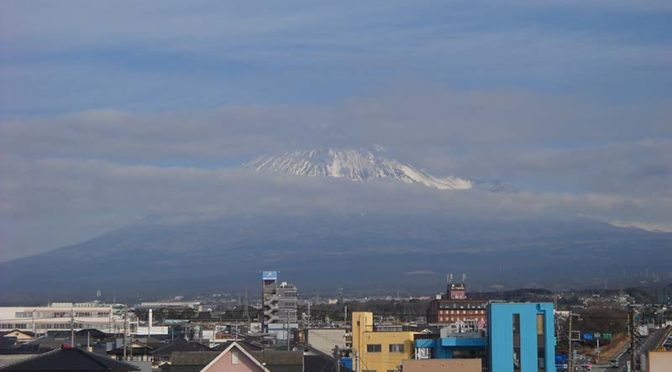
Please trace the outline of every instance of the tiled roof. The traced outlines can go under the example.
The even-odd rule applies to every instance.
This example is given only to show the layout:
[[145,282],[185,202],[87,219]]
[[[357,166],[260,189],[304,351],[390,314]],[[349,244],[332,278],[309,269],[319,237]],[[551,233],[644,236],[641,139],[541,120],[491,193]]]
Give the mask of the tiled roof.
[[3,368],[4,371],[87,371],[109,371],[118,372],[139,371],[140,369],[132,365],[122,362],[100,355],[88,352],[75,348],[64,348],[42,354],[33,358],[10,365]]
[[182,339],[179,339],[160,347],[152,351],[152,355],[166,355],[176,352],[203,351],[212,351],[208,346],[195,342],[188,342]]
[[288,351],[266,350],[262,350],[260,351],[251,351],[250,354],[260,361],[264,363],[268,366],[287,365],[303,365],[303,351]]
[[[263,347],[247,341],[236,341],[239,345],[249,352],[252,351],[258,351],[263,349]],[[223,351],[231,345],[234,341],[229,341],[222,343],[212,348],[212,350],[221,351]]]
[[171,354],[171,364],[175,366],[206,366],[221,353],[217,351],[189,351],[187,352],[175,352]]

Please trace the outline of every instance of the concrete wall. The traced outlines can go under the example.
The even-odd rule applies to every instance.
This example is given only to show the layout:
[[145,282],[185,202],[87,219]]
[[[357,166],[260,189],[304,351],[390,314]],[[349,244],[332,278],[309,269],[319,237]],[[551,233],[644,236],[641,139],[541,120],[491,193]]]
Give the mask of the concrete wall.
[[426,360],[403,360],[403,371],[406,372],[482,372],[482,363],[481,359],[428,359]]
[[307,332],[307,341],[312,347],[328,355],[332,355],[334,347],[337,346],[341,349],[345,349],[345,338],[346,330],[338,328],[332,328],[328,329],[309,329]]
[[648,359],[648,372],[668,372],[672,370],[672,352],[649,352]]

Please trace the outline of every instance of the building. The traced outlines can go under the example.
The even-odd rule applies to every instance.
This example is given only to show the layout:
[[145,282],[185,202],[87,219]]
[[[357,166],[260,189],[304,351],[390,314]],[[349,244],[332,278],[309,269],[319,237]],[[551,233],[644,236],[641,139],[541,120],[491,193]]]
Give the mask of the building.
[[488,310],[488,346],[489,364],[493,372],[514,372],[514,367],[521,372],[543,371],[548,372],[556,372],[555,358],[554,311],[553,304],[549,303],[491,303]]
[[305,337],[306,343],[310,345],[313,348],[327,355],[333,355],[334,349],[337,348],[341,350],[346,349],[346,336],[347,330],[343,328],[309,328],[305,330]]
[[302,351],[285,351],[267,350],[251,351],[234,341],[199,371],[205,372],[304,372],[304,357]]
[[406,360],[402,362],[404,372],[482,372],[482,363],[481,359],[435,359],[433,360]]
[[275,295],[275,291],[277,284],[277,271],[264,271],[262,274],[262,308],[263,312],[261,320],[262,332],[268,332],[268,324],[277,320],[278,316],[278,306],[277,299]]
[[427,321],[431,324],[449,324],[453,328],[455,332],[470,331],[477,331],[485,328],[487,320],[487,300],[476,300],[467,298],[466,289],[465,284],[455,284],[449,283],[446,295],[431,301],[427,313]]
[[487,340],[485,332],[470,332],[454,333],[446,332],[446,328],[440,330],[440,335],[432,334],[422,334],[417,336],[415,340],[415,357],[422,360],[429,359],[482,359],[486,358],[487,352]]
[[114,305],[95,302],[87,302],[85,303],[52,303],[47,306],[23,307],[0,307],[0,331],[16,330],[32,332],[36,334],[43,334],[49,331],[65,331],[95,328],[107,333],[122,333],[125,325],[130,333],[137,328],[137,319],[132,314],[128,314],[128,321],[124,324],[125,309],[124,305]]
[[34,332],[27,331],[13,330],[6,332],[0,332],[1,337],[6,338],[13,338],[17,344],[19,344],[31,341],[36,338]]
[[665,372],[670,370],[670,366],[672,366],[672,352],[668,351],[650,351],[648,354],[647,363],[647,367],[646,371],[651,372]]
[[352,312],[352,350],[354,354],[353,370],[358,370],[364,372],[385,372],[400,371],[403,360],[412,359],[414,354],[414,336],[418,333],[407,331],[376,331],[374,327],[373,317],[373,313],[369,312]]
[[479,359],[484,366],[493,372],[511,372],[515,371],[526,372],[538,371],[555,372],[555,345],[553,304],[547,303],[490,303],[487,310],[489,318],[487,331],[452,333],[443,328],[440,335],[424,334],[417,335],[415,342],[416,351],[415,356],[419,359]]
[[173,301],[169,302],[142,302],[134,307],[137,309],[191,309],[197,311],[202,311],[203,308],[201,302],[187,301]]
[[296,329],[298,325],[297,311],[298,297],[297,288],[292,284],[285,282],[278,283],[277,278],[277,272],[273,271],[264,271],[262,275],[262,307],[263,311],[262,320],[262,331],[268,333],[275,333],[279,339],[288,339],[289,334],[291,329]]
[[282,282],[276,288],[276,293],[278,304],[278,322],[281,323],[296,324],[298,321],[297,315],[298,293],[297,288],[292,284],[286,282]]

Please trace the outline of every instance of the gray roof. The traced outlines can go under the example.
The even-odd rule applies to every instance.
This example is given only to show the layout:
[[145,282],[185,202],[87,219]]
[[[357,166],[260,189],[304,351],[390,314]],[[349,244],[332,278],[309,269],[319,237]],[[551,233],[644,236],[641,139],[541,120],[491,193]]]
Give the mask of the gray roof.
[[186,352],[173,352],[170,359],[172,366],[200,366],[204,367],[217,357],[221,352],[217,351],[190,351]]
[[262,350],[260,351],[251,351],[250,354],[260,361],[268,366],[281,365],[296,365],[303,366],[303,351],[289,351],[267,350]]
[[45,353],[35,357],[4,367],[4,371],[87,371],[111,371],[118,372],[139,371],[140,369],[132,365],[122,362],[114,360],[108,357],[88,352],[75,348],[64,348]]

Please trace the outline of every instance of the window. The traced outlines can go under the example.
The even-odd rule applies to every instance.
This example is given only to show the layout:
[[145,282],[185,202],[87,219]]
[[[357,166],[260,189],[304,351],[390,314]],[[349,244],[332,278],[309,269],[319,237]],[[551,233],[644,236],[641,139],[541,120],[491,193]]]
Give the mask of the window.
[[390,344],[389,347],[389,352],[397,352],[401,353],[404,352],[404,344]]
[[381,344],[367,344],[367,352],[381,352],[382,350]]
[[231,360],[233,365],[239,364],[239,358],[238,351],[232,351],[231,354]]

